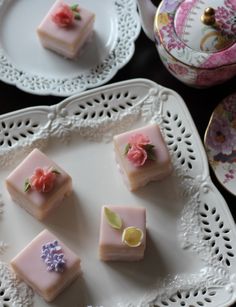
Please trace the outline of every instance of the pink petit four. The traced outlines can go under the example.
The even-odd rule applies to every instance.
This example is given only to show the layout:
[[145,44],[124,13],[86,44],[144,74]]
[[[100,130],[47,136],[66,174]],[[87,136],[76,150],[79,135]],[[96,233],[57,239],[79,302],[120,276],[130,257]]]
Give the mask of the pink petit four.
[[40,220],[44,219],[46,217],[62,202],[63,198],[71,193],[72,189],[72,178],[54,162],[47,157],[47,156],[37,149],[34,149],[12,172],[6,179],[6,186],[13,200],[20,205],[33,216]]
[[120,170],[127,185],[131,191],[135,190],[147,184],[148,182],[153,181],[160,180],[168,176],[172,170],[172,166],[170,156],[166,145],[158,125],[156,124],[152,124],[135,130],[130,131],[114,136],[114,147],[117,163]]
[[12,267],[17,276],[31,287],[48,302],[52,301],[59,294],[73,281],[77,278],[81,271],[80,262],[81,262],[78,256],[71,251],[64,243],[59,240],[51,233],[47,230],[44,230],[27,245],[11,262]]
[[95,18],[95,14],[86,9],[81,7],[77,4],[68,4],[61,0],[57,0],[51,8],[45,17],[40,24],[37,29],[37,33],[39,38],[41,42],[44,47],[62,55],[67,58],[75,58],[79,53],[85,42],[89,40],[93,31],[93,27]]
[[103,206],[101,214],[100,234],[99,245],[99,256],[102,261],[137,261],[143,259],[146,245],[146,208],[119,206]]

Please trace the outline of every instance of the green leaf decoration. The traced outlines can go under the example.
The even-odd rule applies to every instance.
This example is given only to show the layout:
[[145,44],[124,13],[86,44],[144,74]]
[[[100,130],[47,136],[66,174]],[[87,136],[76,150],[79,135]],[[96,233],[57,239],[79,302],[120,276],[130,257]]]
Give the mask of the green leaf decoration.
[[156,160],[156,156],[155,149],[154,151],[155,146],[151,144],[146,144],[144,147],[145,150],[147,154],[147,159],[154,161]]
[[108,208],[106,207],[104,207],[104,213],[108,223],[110,226],[116,229],[121,229],[122,225],[122,220],[119,215]]
[[77,12],[78,8],[78,4],[72,4],[70,7],[72,11],[73,11]]
[[156,147],[152,144],[146,144],[145,146],[144,144],[144,149],[148,151],[153,149]]
[[25,181],[24,186],[24,192],[26,192],[30,190],[31,186],[28,177]]
[[60,173],[57,169],[52,169],[52,171],[51,172],[57,175],[61,174]]
[[124,155],[127,155],[129,150],[130,150],[131,146],[129,143],[125,146]]
[[147,151],[147,159],[154,161],[156,160],[156,156],[154,151],[153,150],[151,151]]
[[81,20],[81,17],[79,13],[75,13],[74,16],[75,19],[77,20]]

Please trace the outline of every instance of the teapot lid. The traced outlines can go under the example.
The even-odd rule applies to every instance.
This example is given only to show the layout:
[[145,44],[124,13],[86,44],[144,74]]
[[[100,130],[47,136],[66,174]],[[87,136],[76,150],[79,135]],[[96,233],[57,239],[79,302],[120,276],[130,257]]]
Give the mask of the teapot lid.
[[236,0],[163,0],[159,6],[156,14],[154,26],[155,37],[171,55],[180,61],[188,65],[198,67],[213,68],[218,67],[223,65],[236,64]]

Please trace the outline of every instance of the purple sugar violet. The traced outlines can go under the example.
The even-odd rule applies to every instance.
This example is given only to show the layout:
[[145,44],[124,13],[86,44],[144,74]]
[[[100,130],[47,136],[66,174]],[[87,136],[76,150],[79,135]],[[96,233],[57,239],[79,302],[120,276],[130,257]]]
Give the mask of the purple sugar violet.
[[42,246],[41,253],[41,257],[47,266],[47,270],[50,271],[59,272],[63,272],[65,268],[66,261],[65,260],[63,252],[62,254],[62,249],[57,240],[55,240],[55,241],[47,243]]

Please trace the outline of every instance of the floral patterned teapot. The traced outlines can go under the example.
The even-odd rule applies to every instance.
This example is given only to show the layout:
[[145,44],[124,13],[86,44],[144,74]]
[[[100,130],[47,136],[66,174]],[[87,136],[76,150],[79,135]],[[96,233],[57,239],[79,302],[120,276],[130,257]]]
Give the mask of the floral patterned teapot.
[[[215,85],[223,82],[231,78],[236,75],[236,0],[163,0],[159,5],[158,10],[151,2],[151,0],[137,0],[139,10],[143,28],[148,37],[155,40],[160,57],[169,72],[181,81],[189,85],[201,88]],[[154,32],[153,29],[153,19],[154,21]]]

